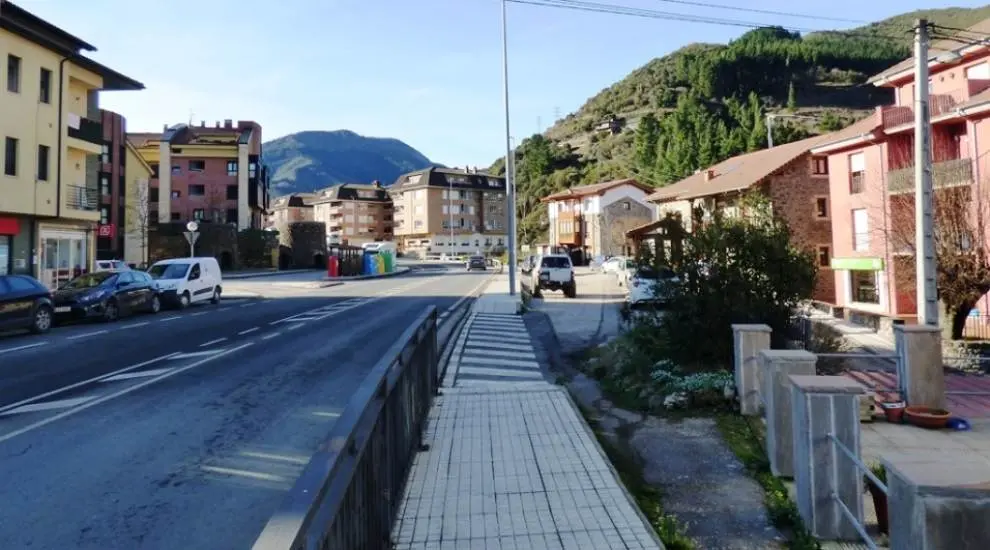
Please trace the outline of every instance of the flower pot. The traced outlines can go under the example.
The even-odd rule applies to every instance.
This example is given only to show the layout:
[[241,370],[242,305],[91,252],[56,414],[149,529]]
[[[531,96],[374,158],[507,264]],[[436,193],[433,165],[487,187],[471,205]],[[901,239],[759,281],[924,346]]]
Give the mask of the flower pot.
[[893,423],[899,423],[903,422],[904,411],[906,407],[906,403],[902,401],[896,401],[892,402],[885,402],[881,403],[881,406],[888,422]]
[[887,495],[871,481],[867,479],[867,489],[871,495],[876,513],[879,530],[881,534],[888,535],[889,531],[888,505]]
[[940,429],[945,428],[951,416],[949,412],[945,410],[922,406],[910,406],[905,408],[904,414],[908,422],[919,427],[930,429]]

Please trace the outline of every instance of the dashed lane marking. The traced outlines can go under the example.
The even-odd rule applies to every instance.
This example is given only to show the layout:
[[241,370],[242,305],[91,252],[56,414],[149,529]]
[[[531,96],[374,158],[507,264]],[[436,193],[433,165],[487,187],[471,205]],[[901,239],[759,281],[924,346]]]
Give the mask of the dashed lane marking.
[[157,376],[174,370],[174,368],[163,368],[159,369],[155,369],[121,374],[112,376],[101,380],[101,383],[121,381],[126,380],[146,377]]
[[125,330],[145,326],[151,324],[148,320],[143,322],[133,323],[125,325],[118,327],[119,330]]
[[42,412],[44,411],[75,407],[92,400],[96,397],[81,397],[61,400],[36,403],[24,405],[19,407],[2,412],[0,416],[8,416],[32,412]]
[[38,347],[43,346],[48,344],[49,342],[46,341],[23,345],[11,348],[0,349],[0,355],[4,354]]
[[280,335],[281,333],[276,331],[276,332],[269,333],[265,335],[260,338],[262,341],[271,339],[275,337]]
[[181,316],[177,315],[173,316],[160,319],[158,322],[165,322],[170,321],[181,318]]
[[168,360],[179,360],[198,357],[211,356],[219,354],[225,351],[223,349],[216,349],[210,350],[173,354]]
[[108,333],[110,330],[101,330],[84,333],[66,337],[67,340],[74,340],[87,338]]
[[198,347],[206,347],[222,342],[226,341],[227,339],[226,337],[222,337],[212,340],[199,345],[201,346]]
[[291,325],[290,325],[285,329],[288,330],[294,330],[299,328],[303,326],[303,323],[299,323]]
[[256,331],[260,330],[260,327],[253,327],[248,329],[238,332],[238,335],[242,336]]

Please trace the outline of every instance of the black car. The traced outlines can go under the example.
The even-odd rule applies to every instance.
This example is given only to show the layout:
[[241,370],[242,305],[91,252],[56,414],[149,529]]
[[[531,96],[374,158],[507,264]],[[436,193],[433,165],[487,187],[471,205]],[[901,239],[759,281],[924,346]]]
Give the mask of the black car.
[[154,280],[147,273],[136,271],[107,271],[84,274],[68,282],[54,293],[54,311],[57,319],[74,319],[101,318],[107,321],[116,321],[120,316],[142,311],[156,313],[161,310],[161,299]]
[[45,333],[51,328],[53,319],[53,304],[50,290],[37,280],[29,276],[21,275],[0,275],[0,331],[26,329],[36,333]]
[[487,264],[486,259],[482,256],[471,256],[468,261],[466,267],[468,271],[478,269],[483,270],[487,270]]

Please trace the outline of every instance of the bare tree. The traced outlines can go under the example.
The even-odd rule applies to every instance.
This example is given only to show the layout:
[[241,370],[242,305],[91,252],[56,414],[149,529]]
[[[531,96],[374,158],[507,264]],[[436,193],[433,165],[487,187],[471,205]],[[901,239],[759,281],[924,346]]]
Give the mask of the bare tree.
[[149,199],[150,195],[148,179],[140,179],[131,188],[130,195],[127,199],[125,226],[125,246],[127,240],[134,239],[141,255],[141,264],[148,264],[148,234],[150,219]]
[[225,189],[215,185],[207,185],[204,198],[204,220],[216,223],[222,223],[226,222],[226,200]]
[[[990,254],[986,230],[988,197],[984,195],[985,185],[972,185],[967,183],[956,187],[937,187],[933,194],[934,242],[936,261],[936,279],[944,332],[953,339],[962,339],[968,314],[983,295],[990,291]],[[915,198],[913,193],[890,196],[890,243],[895,254],[910,259],[913,268],[915,256]],[[914,276],[902,281],[902,286],[915,287]]]

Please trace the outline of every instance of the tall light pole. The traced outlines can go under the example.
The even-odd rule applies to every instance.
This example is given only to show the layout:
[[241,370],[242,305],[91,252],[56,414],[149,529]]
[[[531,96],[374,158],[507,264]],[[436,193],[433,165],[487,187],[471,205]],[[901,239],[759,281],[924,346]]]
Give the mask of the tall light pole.
[[916,22],[914,48],[915,75],[915,244],[918,323],[924,325],[939,326],[936,281],[933,208],[932,168],[930,133],[928,71],[929,50],[928,21],[920,18]]
[[455,248],[454,250],[455,242],[453,216],[453,195],[454,191],[453,186],[453,178],[448,178],[449,187],[448,194],[448,219],[450,235],[450,239],[451,261],[455,255]]
[[512,155],[509,108],[508,62],[507,39],[507,0],[501,0],[502,44],[503,93],[504,99],[506,160],[505,164],[506,174],[506,188],[508,220],[509,270],[509,294],[513,297],[516,293],[516,223],[514,178],[510,169],[510,161]]

